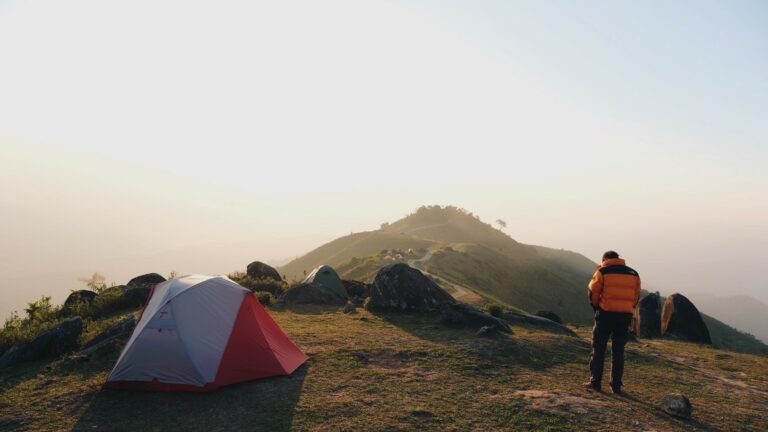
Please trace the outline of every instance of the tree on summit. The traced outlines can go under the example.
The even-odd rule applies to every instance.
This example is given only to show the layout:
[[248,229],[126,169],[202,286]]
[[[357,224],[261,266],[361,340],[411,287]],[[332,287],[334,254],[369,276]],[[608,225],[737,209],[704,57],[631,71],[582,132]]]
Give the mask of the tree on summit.
[[498,219],[497,218],[496,222],[499,226],[501,231],[507,227],[507,223],[504,220]]

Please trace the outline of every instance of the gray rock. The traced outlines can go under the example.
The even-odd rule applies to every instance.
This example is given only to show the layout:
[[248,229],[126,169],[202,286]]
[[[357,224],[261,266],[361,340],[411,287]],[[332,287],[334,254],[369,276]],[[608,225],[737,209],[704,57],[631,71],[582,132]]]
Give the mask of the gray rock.
[[472,306],[462,303],[454,303],[444,307],[441,312],[441,319],[444,324],[458,326],[475,328],[492,327],[499,331],[510,333],[511,330],[507,322],[477,309]]
[[278,306],[289,306],[303,304],[336,305],[339,306],[346,304],[348,299],[340,294],[335,290],[324,285],[312,283],[298,285],[289,289],[280,296],[276,304]]
[[149,296],[150,291],[154,285],[128,285],[122,295],[125,302],[129,307],[139,307],[144,306]]
[[548,319],[558,324],[563,324],[562,320],[558,315],[551,311],[545,310],[541,310],[536,312],[535,311],[534,315],[547,319]]
[[661,300],[658,293],[650,293],[641,299],[634,311],[632,329],[632,333],[638,337],[645,338],[655,338],[661,336]]
[[74,306],[77,303],[85,303],[89,304],[99,295],[93,291],[87,290],[77,290],[71,292],[64,302],[64,307],[67,308]]
[[711,345],[712,343],[709,331],[698,310],[691,301],[681,294],[677,293],[667,297],[663,307],[661,330],[663,335],[677,339],[698,343]]
[[132,314],[131,316],[106,329],[85,345],[83,349],[87,349],[100,343],[108,339],[114,338],[127,340],[130,336],[137,322],[135,315]]
[[83,330],[83,323],[81,317],[77,316],[66,320],[28,343],[13,345],[0,359],[0,369],[12,366],[19,363],[27,361],[38,360],[57,357],[63,354],[73,351],[77,348],[78,340]]
[[352,314],[356,313],[356,309],[355,305],[350,302],[348,302],[344,307],[343,312],[345,313]]
[[353,280],[341,280],[350,298],[358,297],[365,298],[370,296],[371,286],[372,285],[361,282]]
[[477,337],[493,337],[498,335],[499,334],[498,329],[494,326],[484,326],[480,328],[476,334]]
[[255,261],[248,264],[246,271],[247,275],[254,279],[272,279],[279,282],[283,280],[278,271],[274,268],[262,262],[258,261]]
[[149,273],[135,277],[128,282],[126,286],[146,286],[150,288],[159,283],[167,281],[164,277],[156,273]]
[[534,315],[511,312],[504,312],[501,317],[510,324],[523,326],[526,327],[534,327],[541,330],[553,333],[562,334],[572,336],[577,336],[570,328],[557,323],[551,320]]
[[663,398],[660,404],[660,408],[665,412],[673,416],[685,419],[692,419],[692,406],[687,397],[681,394],[670,394]]
[[367,308],[372,311],[429,312],[436,312],[441,310],[446,306],[457,303],[453,297],[426,276],[422,272],[403,263],[399,263],[386,266],[380,269],[371,288],[371,294]]

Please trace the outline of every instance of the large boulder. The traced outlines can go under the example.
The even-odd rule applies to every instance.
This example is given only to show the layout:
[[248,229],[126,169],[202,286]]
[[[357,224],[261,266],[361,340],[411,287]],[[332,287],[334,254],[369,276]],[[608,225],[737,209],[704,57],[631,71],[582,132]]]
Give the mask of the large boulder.
[[633,319],[632,332],[635,336],[643,338],[653,338],[661,336],[661,299],[658,293],[650,293],[641,299],[634,311]]
[[386,266],[379,270],[371,288],[371,294],[367,307],[370,311],[432,312],[436,312],[456,303],[453,297],[426,276],[422,272],[403,263],[398,263]]
[[247,275],[254,279],[272,279],[279,282],[283,280],[278,271],[274,268],[262,262],[258,261],[255,261],[248,264],[246,271]]
[[372,285],[361,282],[353,280],[342,280],[343,285],[349,297],[352,298],[356,297],[365,298],[370,296],[371,286]]
[[152,286],[145,285],[133,286],[129,285],[123,293],[123,297],[126,303],[130,307],[141,307],[145,305],[149,296]]
[[0,369],[12,366],[20,362],[44,359],[49,358],[54,358],[71,351],[77,348],[79,338],[83,330],[83,322],[81,317],[77,316],[66,320],[28,343],[14,345],[0,357]]
[[345,305],[348,300],[346,296],[340,294],[337,290],[322,284],[314,283],[304,283],[291,288],[281,295],[276,304],[278,307],[283,306],[289,306],[301,304],[338,305],[338,306]]
[[444,306],[440,313],[442,322],[449,325],[473,328],[479,328],[486,327],[493,328],[499,331],[509,333],[511,330],[507,322],[477,309],[467,304],[461,303],[452,303]]
[[712,343],[709,331],[698,310],[691,301],[681,294],[677,293],[667,297],[663,307],[661,329],[662,335],[691,342],[707,344],[711,345]]
[[504,312],[500,317],[511,324],[526,327],[533,327],[544,331],[571,336],[576,336],[575,332],[569,328],[561,324],[556,323],[550,319],[535,315],[512,312]]
[[150,288],[159,283],[167,281],[164,277],[156,273],[149,273],[132,278],[127,284],[128,287],[136,287],[145,286]]
[[98,295],[96,292],[88,290],[76,290],[71,292],[64,302],[64,308],[70,308],[74,306],[79,303],[86,304],[90,304]]

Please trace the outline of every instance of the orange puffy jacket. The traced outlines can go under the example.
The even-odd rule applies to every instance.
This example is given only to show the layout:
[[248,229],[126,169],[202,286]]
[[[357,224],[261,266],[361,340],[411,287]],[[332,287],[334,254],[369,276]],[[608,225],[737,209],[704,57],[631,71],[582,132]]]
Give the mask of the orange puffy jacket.
[[633,269],[625,265],[625,260],[617,258],[605,260],[596,270],[588,287],[591,305],[606,311],[632,313],[639,299],[641,286],[639,274]]

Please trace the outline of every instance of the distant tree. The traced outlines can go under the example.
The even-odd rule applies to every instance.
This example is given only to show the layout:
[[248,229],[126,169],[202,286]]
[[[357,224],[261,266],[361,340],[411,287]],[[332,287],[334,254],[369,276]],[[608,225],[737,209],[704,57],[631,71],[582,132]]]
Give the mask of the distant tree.
[[169,274],[168,278],[169,280],[175,278],[177,275],[178,277],[178,272],[174,270],[172,270]]
[[507,223],[504,220],[498,219],[497,218],[496,222],[499,226],[501,231],[507,227]]
[[80,281],[85,283],[88,288],[93,291],[99,293],[107,288],[105,281],[105,277],[97,272],[95,272],[92,276],[88,277],[79,278]]

